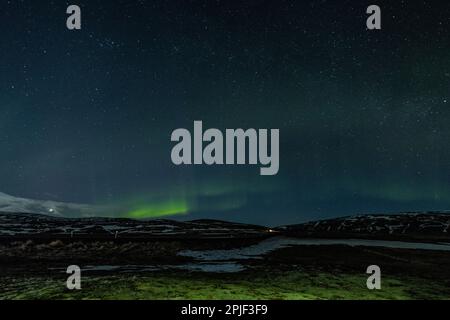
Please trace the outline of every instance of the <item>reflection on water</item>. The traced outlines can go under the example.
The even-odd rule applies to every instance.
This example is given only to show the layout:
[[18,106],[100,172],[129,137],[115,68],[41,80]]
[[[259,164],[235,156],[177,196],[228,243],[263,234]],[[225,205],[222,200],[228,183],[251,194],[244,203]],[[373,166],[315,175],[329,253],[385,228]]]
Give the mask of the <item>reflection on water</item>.
[[178,253],[178,256],[189,257],[195,260],[186,264],[161,265],[89,265],[81,268],[83,272],[107,272],[132,273],[151,272],[169,270],[181,270],[198,272],[219,273],[231,273],[240,272],[246,270],[245,260],[254,259],[262,259],[264,255],[281,248],[294,246],[336,245],[379,247],[416,250],[427,250],[450,251],[450,244],[446,243],[422,243],[395,241],[373,240],[349,239],[302,239],[282,237],[274,237],[262,241],[255,245],[235,249],[223,250],[185,250]]
[[189,257],[203,261],[220,261],[235,260],[260,259],[266,254],[272,251],[286,247],[301,245],[338,245],[357,246],[380,247],[403,249],[416,249],[427,250],[450,251],[450,244],[419,243],[411,242],[374,240],[350,239],[305,239],[281,237],[274,237],[262,241],[255,245],[241,248],[226,250],[184,250],[179,253],[180,256]]

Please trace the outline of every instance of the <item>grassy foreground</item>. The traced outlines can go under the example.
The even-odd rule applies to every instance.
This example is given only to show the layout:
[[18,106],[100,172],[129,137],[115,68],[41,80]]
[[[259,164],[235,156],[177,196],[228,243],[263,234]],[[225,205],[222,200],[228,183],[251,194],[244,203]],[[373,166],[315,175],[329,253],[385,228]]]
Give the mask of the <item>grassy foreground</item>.
[[368,290],[366,286],[366,278],[364,274],[358,275],[302,272],[296,271],[286,271],[272,275],[264,273],[259,275],[251,274],[217,275],[193,273],[160,273],[141,275],[84,276],[82,282],[82,289],[78,291],[68,291],[65,286],[65,278],[51,279],[47,277],[0,277],[0,299],[450,299],[450,289],[449,282],[410,277],[388,276],[382,277],[382,290]]

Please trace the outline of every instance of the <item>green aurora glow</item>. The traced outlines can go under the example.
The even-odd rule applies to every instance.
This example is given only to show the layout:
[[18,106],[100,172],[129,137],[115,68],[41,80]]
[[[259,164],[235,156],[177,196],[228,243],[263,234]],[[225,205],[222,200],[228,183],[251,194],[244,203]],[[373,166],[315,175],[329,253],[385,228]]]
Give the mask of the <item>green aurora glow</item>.
[[176,215],[187,214],[189,210],[188,206],[185,202],[181,201],[174,201],[170,202],[155,204],[149,204],[140,206],[124,214],[124,216],[130,218],[151,218],[167,216]]

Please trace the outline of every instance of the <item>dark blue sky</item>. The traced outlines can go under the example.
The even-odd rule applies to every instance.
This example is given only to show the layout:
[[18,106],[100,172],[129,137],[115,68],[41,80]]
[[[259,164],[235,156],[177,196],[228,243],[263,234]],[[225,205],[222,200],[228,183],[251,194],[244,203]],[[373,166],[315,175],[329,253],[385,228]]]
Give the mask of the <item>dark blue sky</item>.
[[[188,219],[201,217],[269,224],[292,223],[312,219],[366,212],[450,209],[450,125],[450,74],[449,5],[443,1],[377,1],[382,10],[382,31],[367,31],[365,25],[367,1],[141,1],[74,0],[82,9],[82,31],[70,31],[65,28],[67,2],[63,1],[23,1],[1,1],[0,8],[1,43],[0,49],[0,191],[22,197],[99,204],[119,204],[131,211],[154,216],[181,213]],[[280,172],[275,176],[259,176],[259,166],[174,166],[170,159],[170,133],[177,128],[192,128],[194,120],[202,120],[206,128],[280,128]]]

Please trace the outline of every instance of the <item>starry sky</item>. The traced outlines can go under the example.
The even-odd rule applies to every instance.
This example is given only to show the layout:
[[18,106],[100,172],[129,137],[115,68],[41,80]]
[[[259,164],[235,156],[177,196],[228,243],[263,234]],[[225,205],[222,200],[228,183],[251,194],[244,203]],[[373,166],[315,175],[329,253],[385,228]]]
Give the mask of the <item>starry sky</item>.
[[[237,1],[147,0],[88,0],[61,1],[1,0],[0,8],[0,192],[27,198],[121,206],[121,216],[150,217],[170,217],[184,219],[209,218],[275,225],[360,213],[450,209],[450,6],[444,1],[317,1],[257,0]],[[280,128],[280,172],[274,176],[259,176],[259,166],[175,166],[170,159],[172,131],[178,128],[193,129],[193,120],[202,120],[205,128]],[[382,9],[382,30],[366,30],[366,7],[375,3]],[[82,11],[82,30],[69,32],[66,26],[68,4],[78,4]]]

